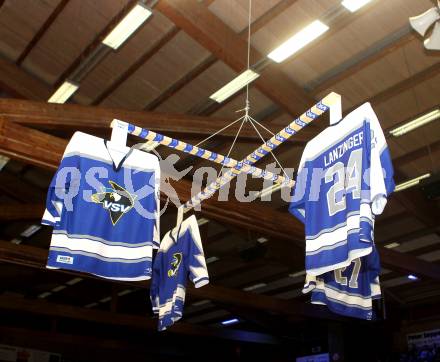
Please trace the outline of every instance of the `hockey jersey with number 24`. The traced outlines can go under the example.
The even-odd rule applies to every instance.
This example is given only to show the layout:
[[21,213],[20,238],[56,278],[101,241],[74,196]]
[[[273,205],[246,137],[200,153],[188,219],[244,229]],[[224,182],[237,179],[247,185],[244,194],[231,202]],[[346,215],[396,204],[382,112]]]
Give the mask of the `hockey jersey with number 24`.
[[365,103],[337,123],[328,127],[306,145],[300,163],[295,189],[289,209],[297,218],[305,224],[306,244],[306,255],[305,262],[307,274],[316,276],[340,268],[347,267],[355,260],[372,252],[374,215],[382,214],[388,195],[394,190],[393,171],[389,151],[377,117],[369,103]]

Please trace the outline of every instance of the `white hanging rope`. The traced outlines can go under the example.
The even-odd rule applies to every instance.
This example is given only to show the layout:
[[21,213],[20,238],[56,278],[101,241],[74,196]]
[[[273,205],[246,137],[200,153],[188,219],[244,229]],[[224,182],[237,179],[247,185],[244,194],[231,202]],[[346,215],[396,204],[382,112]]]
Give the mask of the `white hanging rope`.
[[237,119],[221,129],[209,136],[195,145],[196,146],[198,147],[201,144],[205,142],[211,138],[217,135],[231,126],[240,121],[243,117],[239,117],[241,118]]
[[[234,147],[239,135],[244,124],[246,120],[245,121],[245,116],[241,116],[237,121],[242,120],[242,121],[238,130],[238,131],[228,152],[226,158],[230,158],[229,157]],[[221,174],[224,168],[224,163],[217,175],[218,178],[220,174]]]
[[[249,117],[249,120],[251,124],[259,136],[263,143],[266,143],[267,140],[264,139],[259,131],[253,122],[255,120],[251,117]],[[278,166],[279,166],[286,177],[289,177],[281,164],[277,158],[273,153],[271,150],[270,152],[269,152],[274,159]]]

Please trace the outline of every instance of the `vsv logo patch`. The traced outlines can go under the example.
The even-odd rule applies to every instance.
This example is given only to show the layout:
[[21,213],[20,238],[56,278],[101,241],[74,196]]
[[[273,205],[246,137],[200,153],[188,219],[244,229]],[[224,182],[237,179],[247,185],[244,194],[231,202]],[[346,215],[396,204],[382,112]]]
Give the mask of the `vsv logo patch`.
[[182,253],[174,253],[173,256],[173,260],[171,263],[171,269],[168,270],[168,276],[171,277],[176,275],[177,273],[183,258]]
[[108,210],[112,224],[115,225],[119,221],[121,217],[129,211],[134,206],[134,201],[137,196],[131,194],[121,186],[112,181],[108,181],[112,188],[105,188],[100,192],[92,195],[91,200],[96,203],[100,203],[104,209]]

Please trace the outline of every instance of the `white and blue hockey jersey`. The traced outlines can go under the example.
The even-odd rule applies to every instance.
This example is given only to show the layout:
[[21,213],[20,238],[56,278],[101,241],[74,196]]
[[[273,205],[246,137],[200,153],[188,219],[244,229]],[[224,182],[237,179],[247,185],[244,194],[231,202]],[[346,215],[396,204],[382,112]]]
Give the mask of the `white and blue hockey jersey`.
[[379,256],[374,245],[372,252],[365,256],[353,260],[349,266],[325,273],[317,277],[308,275],[304,286],[303,293],[312,292],[311,301],[314,304],[326,305],[332,312],[346,316],[369,320],[374,318],[372,300],[381,298],[381,293],[379,281],[380,265]]
[[188,277],[194,284],[197,289],[209,283],[209,278],[197,221],[195,216],[193,215],[181,223],[179,229],[174,237],[171,231],[166,234],[161,242],[160,248],[154,260],[153,273],[152,281],[150,291],[150,296],[152,304],[153,312],[159,316],[158,331],[164,330],[172,325],[182,317],[184,303],[186,290],[186,285]]
[[394,190],[393,171],[389,151],[378,120],[370,104],[365,103],[336,124],[329,126],[306,145],[301,160],[294,192],[289,209],[297,218],[305,224],[306,244],[306,257],[305,262],[307,274],[318,275],[340,268],[349,266],[353,260],[369,254],[372,250],[374,216],[380,214],[384,209],[388,195]]
[[60,165],[50,184],[42,224],[52,225],[53,229],[47,265],[48,268],[60,268],[90,273],[101,277],[119,280],[143,280],[151,278],[152,266],[152,248],[159,245],[159,199],[160,169],[157,157],[134,148],[117,149],[103,139],[76,131],[65,151]]

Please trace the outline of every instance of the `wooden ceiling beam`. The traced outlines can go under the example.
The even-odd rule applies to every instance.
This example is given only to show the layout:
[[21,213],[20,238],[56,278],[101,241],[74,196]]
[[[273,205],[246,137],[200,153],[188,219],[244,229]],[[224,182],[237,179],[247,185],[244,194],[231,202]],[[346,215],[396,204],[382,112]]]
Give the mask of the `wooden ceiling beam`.
[[[262,295],[256,295],[241,291],[213,285],[208,285],[202,288],[195,288],[189,284],[188,289],[191,296],[202,299],[207,299],[221,303],[230,304],[239,307],[248,308],[258,310],[271,311],[283,315],[290,315],[296,317],[324,318],[331,317],[329,314],[321,314],[319,308],[317,309],[312,306],[289,301],[276,299]],[[3,262],[42,270],[46,270],[47,254],[47,250],[27,245],[18,245],[5,241],[0,241],[0,261]],[[93,275],[70,271],[60,269],[47,272],[55,272],[79,276],[83,278],[89,278],[102,281],[107,283],[120,284],[137,288],[149,288],[149,281],[141,282],[131,282],[117,281],[99,278]]]
[[[231,123],[229,120],[203,117],[191,115],[126,110],[115,108],[96,107],[71,104],[56,104],[13,99],[0,99],[0,116],[8,120],[25,125],[29,125],[45,129],[84,129],[109,130],[110,121],[115,118],[134,123],[138,126],[143,127],[159,132],[177,132],[187,134],[203,136],[210,135]],[[240,136],[244,138],[255,140],[260,139],[253,129],[249,127],[242,129]],[[293,137],[291,141],[306,138],[310,131],[306,128]],[[222,132],[223,136],[235,136],[237,128],[235,125]]]
[[23,51],[19,56],[16,61],[16,65],[21,65],[30,52],[31,52],[41,39],[46,33],[57,18],[59,14],[63,11],[67,4],[68,4],[69,0],[61,0],[43,24],[35,34],[31,40]]
[[0,56],[0,84],[7,92],[16,97],[33,100],[47,100],[54,91],[44,83],[25,71],[15,64]]
[[[41,315],[48,317],[69,319],[92,322],[104,325],[108,325],[156,331],[157,329],[157,321],[145,316],[115,313],[72,306],[64,304],[57,304],[44,301],[5,296],[0,296],[0,309],[11,311]],[[270,344],[277,344],[281,342],[278,339],[269,335],[260,333],[237,330],[212,328],[179,322],[169,329],[169,333],[193,336],[218,338],[246,342]]]
[[9,221],[36,220],[41,219],[45,208],[44,204],[7,204],[2,206],[0,209],[0,222]]
[[13,173],[7,170],[2,170],[0,173],[0,191],[11,198],[23,204],[31,203],[34,204],[41,204],[46,198],[41,194],[40,189],[36,188]]
[[[197,1],[179,2],[174,2],[167,0],[160,0],[155,8],[161,12],[180,28],[192,37],[208,50],[238,73],[246,69],[246,62],[247,42],[238,35],[218,18],[205,6]],[[268,67],[265,71],[255,82],[256,87],[272,100],[294,116],[300,114],[311,105],[315,103],[314,99],[301,88],[290,80],[276,67]],[[251,47],[251,62],[257,61],[266,57]]]
[[[231,200],[226,204],[212,198],[205,201],[201,210],[204,215],[215,220],[258,232],[295,243],[301,246],[300,250],[304,253],[303,244],[304,236],[303,225],[287,213],[276,210],[256,204],[249,205]],[[38,131],[29,129],[0,120],[0,151],[9,156],[52,169],[56,169],[59,163],[67,141],[43,133]],[[401,253],[391,251],[386,253],[395,257],[388,258],[386,264],[391,268],[395,266],[407,268],[407,272],[422,273],[417,269],[420,263],[414,256],[414,264],[410,263],[407,256],[402,262]],[[181,199],[188,200],[190,196],[191,182],[182,180],[172,185]],[[426,270],[431,266],[433,271],[428,277],[436,276],[440,280],[440,270],[438,271],[436,266],[426,262]],[[49,148],[49,151],[44,151],[45,147]]]

